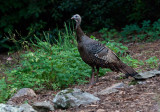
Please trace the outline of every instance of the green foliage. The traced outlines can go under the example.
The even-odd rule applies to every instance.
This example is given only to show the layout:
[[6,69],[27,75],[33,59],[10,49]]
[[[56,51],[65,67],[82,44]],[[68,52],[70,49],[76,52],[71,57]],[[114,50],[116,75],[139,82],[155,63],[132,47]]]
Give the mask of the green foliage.
[[23,69],[21,67],[11,72],[13,74],[18,78],[16,79],[22,82],[17,82],[19,86],[20,87],[45,88],[43,87],[50,88],[55,88],[53,89],[63,88],[75,83],[76,83],[77,80],[80,83],[84,82],[84,80],[85,76],[89,76],[89,74],[87,73],[89,69],[85,69],[88,68],[89,68],[85,63],[79,64],[81,63],[81,59],[77,50],[76,47],[72,48],[69,50],[63,50],[63,49],[56,46],[51,46],[49,43],[45,42],[39,42],[38,45],[40,49],[38,49],[34,52],[30,52],[22,56],[25,59],[22,61],[22,65]]
[[160,31],[160,19],[157,20],[159,21],[155,21],[152,25],[154,31]]
[[151,21],[150,20],[146,21],[148,20],[144,20],[142,23],[142,25],[141,30],[147,33],[147,30],[148,32],[151,28]]
[[13,77],[11,77],[3,73],[0,73],[0,102],[4,102],[6,99],[10,98],[10,96],[14,93],[16,89],[14,87],[10,82],[10,80],[13,80]]
[[6,83],[4,79],[4,77],[0,77],[2,78],[0,81],[0,86],[1,84],[0,89],[0,101],[1,103],[4,99],[8,99],[10,95],[9,96],[10,93],[9,91],[9,94],[5,94],[8,93],[8,88],[9,89],[7,84]]
[[159,59],[157,57],[153,56],[153,57],[148,58],[150,59],[145,60],[146,64],[151,68],[155,68],[159,65],[158,64]]
[[129,36],[130,35],[136,34],[141,32],[141,30],[138,25],[133,24],[131,25],[127,25],[122,29],[123,31],[121,33],[122,36],[125,37]]
[[119,55],[117,56],[123,56],[126,52],[128,49],[127,47],[122,45],[122,43],[118,43],[113,41],[108,41],[110,42],[106,43],[106,47],[107,46],[111,49],[117,54]]
[[121,58],[123,62],[128,64],[130,66],[135,67],[135,68],[140,66],[145,64],[144,63],[144,62],[140,60],[134,59],[129,55],[125,56],[127,57],[121,57]]
[[153,41],[159,39],[160,39],[160,18],[157,22],[156,20],[152,25],[150,20],[146,21],[145,19],[142,23],[142,26],[140,27],[136,24],[126,25],[124,28],[123,27],[121,32],[116,31],[118,30],[112,29],[104,28],[99,31],[99,32],[103,34],[102,37],[103,38],[106,40],[114,39],[114,40],[118,41],[122,41],[126,42],[133,41],[139,42],[144,41]]
[[[8,32],[7,36],[4,37],[4,38],[7,42],[11,44],[10,46],[6,44],[8,46],[4,46],[4,47],[9,49],[10,51],[19,50],[23,48],[24,49],[28,49],[29,47],[29,41],[26,39],[29,37],[25,37],[20,34],[17,32],[13,33],[11,30],[10,32]],[[20,38],[22,39],[19,39]]]
[[[11,71],[11,74],[18,78],[16,84],[19,88],[24,87],[41,88],[52,88],[56,89],[63,88],[69,86],[69,85],[77,82],[80,83],[84,83],[85,81],[85,77],[89,76],[89,70],[90,72],[89,66],[88,66],[84,63],[81,64],[81,58],[79,57],[79,53],[75,44],[71,44],[71,42],[75,42],[75,38],[73,41],[73,36],[71,36],[71,32],[69,35],[68,29],[66,29],[66,33],[62,35],[59,32],[59,40],[56,41],[60,42],[56,45],[52,46],[49,42],[49,38],[44,35],[46,39],[46,43],[37,38],[39,37],[35,37],[37,40],[37,44],[33,44],[36,48],[34,52],[30,51],[23,55],[22,56],[23,59],[21,63],[21,67],[16,68],[16,69]],[[64,41],[62,44],[62,40]]]
[[112,29],[104,28],[99,31],[99,32],[103,34],[102,37],[104,39],[106,40],[104,41],[108,41],[112,39],[120,36],[116,29]]

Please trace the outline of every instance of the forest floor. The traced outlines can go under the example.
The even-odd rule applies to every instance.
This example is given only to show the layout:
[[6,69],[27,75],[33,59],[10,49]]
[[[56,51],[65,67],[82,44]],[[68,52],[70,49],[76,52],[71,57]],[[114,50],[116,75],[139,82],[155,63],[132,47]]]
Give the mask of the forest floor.
[[[56,112],[156,112],[160,111],[160,76],[158,76],[145,80],[144,83],[143,83],[130,86],[127,88],[120,88],[118,92],[104,95],[97,95],[101,100],[98,102],[85,106],[81,106],[77,108],[71,108],[67,110],[56,110]],[[151,57],[152,56],[156,56],[159,60],[160,58],[160,40],[158,41],[147,43],[135,43],[123,44],[126,45],[129,49],[129,51],[132,57],[139,60],[145,60]],[[132,78],[126,79],[116,79],[119,74],[112,72],[108,72],[110,73],[106,73],[106,75],[102,77],[100,77],[99,81],[96,85],[89,89],[87,85],[75,85],[69,88],[79,88],[83,90],[92,94],[96,93],[94,92],[99,92],[104,89],[111,86],[111,85],[122,82],[127,85],[129,85],[133,79]],[[22,98],[17,100],[17,104],[19,102],[27,101],[25,100],[28,99],[28,103],[31,103],[35,101],[52,100],[54,96],[52,95],[58,93],[54,91],[43,91],[41,92],[37,92],[38,95],[37,98]],[[140,67],[136,68],[137,72],[139,70],[145,71],[154,70],[150,68],[149,68],[145,65]],[[159,68],[154,68],[157,69]]]

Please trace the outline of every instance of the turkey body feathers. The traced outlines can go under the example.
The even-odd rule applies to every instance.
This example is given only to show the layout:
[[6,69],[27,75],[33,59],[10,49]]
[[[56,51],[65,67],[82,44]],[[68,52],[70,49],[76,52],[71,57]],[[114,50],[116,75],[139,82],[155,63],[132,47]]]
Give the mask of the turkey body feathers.
[[81,57],[83,60],[83,61],[89,65],[94,67],[109,68],[113,71],[117,72],[121,72],[127,75],[128,76],[133,76],[137,74],[137,72],[132,68],[125,64],[118,58],[116,54],[109,49],[109,48],[97,41],[93,40],[86,36],[84,36],[83,39],[85,41],[80,41],[82,42],[78,43],[78,49],[80,53]]

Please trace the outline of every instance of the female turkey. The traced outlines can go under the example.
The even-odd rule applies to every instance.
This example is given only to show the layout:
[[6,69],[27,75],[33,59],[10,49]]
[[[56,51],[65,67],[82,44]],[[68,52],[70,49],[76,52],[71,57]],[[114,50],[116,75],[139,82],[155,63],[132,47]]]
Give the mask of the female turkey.
[[[97,41],[92,39],[85,35],[80,26],[81,22],[81,18],[80,15],[76,14],[70,19],[74,19],[76,22],[76,32],[78,45],[78,49],[81,57],[83,61],[87,64],[92,67],[92,72],[90,80],[90,85],[96,84],[94,79],[95,75],[96,74],[96,83],[98,80],[99,68],[109,68],[113,71],[117,72],[121,72],[125,74],[127,78],[129,76],[135,77],[134,76],[138,75],[138,74],[134,69],[127,65],[122,62],[113,51],[112,52],[109,48]],[[95,74],[95,67],[97,70],[97,71]]]

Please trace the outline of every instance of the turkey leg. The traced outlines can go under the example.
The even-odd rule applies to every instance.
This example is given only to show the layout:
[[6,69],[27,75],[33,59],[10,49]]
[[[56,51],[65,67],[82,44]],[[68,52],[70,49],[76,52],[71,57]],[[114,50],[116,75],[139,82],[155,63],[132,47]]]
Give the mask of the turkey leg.
[[97,70],[96,75],[96,84],[99,80],[98,77],[99,71],[99,67],[96,67]]
[[95,78],[94,80],[95,74],[95,70],[93,66],[92,68],[92,72],[90,80],[90,84],[91,86],[95,84]]

